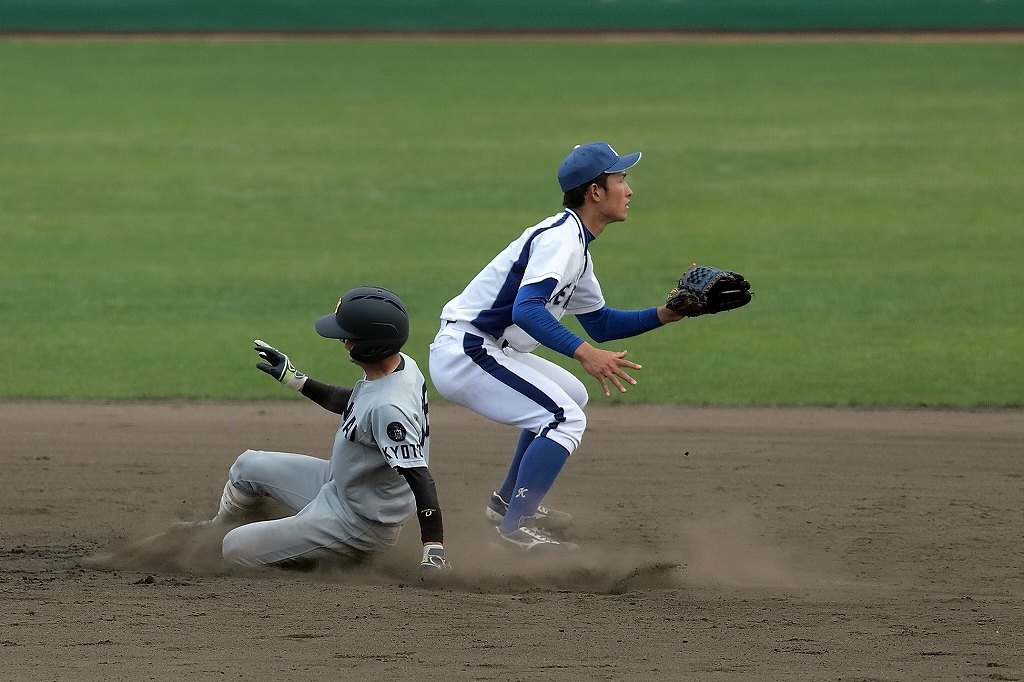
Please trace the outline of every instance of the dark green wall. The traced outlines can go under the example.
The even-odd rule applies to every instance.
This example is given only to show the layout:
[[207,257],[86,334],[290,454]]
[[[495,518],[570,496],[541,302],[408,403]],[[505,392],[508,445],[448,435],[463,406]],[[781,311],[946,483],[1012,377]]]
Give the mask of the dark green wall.
[[573,29],[590,30],[640,29],[657,30],[801,30],[842,29],[875,30],[974,29],[1024,28],[1024,0],[0,0],[0,31],[170,31],[265,30],[463,30],[484,29],[543,30]]

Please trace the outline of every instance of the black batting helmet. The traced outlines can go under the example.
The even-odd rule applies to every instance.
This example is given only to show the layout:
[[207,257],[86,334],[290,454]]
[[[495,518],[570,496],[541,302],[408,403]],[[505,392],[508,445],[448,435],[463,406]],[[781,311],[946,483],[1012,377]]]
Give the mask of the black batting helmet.
[[400,351],[409,337],[409,321],[405,305],[397,295],[385,288],[373,286],[362,286],[351,290],[342,296],[334,313],[317,318],[314,328],[322,337],[353,340],[354,344],[350,352],[352,359],[358,362],[370,364],[378,362]]

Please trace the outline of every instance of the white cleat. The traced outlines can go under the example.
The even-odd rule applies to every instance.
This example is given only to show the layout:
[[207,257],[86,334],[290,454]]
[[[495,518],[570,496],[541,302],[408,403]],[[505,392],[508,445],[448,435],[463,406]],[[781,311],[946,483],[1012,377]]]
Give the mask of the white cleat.
[[574,551],[578,549],[578,545],[570,542],[562,542],[555,539],[538,529],[534,518],[523,518],[518,528],[510,532],[503,532],[500,526],[496,528],[498,545],[507,548],[532,554],[560,554]]

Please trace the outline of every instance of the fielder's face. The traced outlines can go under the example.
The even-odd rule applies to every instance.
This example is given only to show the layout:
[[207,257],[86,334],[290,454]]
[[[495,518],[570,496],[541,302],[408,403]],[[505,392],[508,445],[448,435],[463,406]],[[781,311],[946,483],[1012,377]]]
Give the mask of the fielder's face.
[[602,191],[598,186],[598,190],[602,196],[599,206],[602,216],[606,219],[607,223],[624,221],[627,217],[628,207],[632,192],[626,181],[626,172],[611,174],[607,177],[607,191]]

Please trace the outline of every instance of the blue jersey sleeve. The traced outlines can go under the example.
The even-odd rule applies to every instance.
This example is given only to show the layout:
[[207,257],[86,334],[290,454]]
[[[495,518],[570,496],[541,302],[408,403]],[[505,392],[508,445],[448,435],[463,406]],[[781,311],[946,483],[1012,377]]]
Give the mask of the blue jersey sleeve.
[[640,310],[621,310],[605,307],[600,310],[590,313],[578,315],[577,318],[589,336],[599,343],[638,335],[663,325],[658,318],[656,307]]
[[553,278],[520,287],[513,305],[512,321],[543,345],[571,358],[576,350],[584,341],[559,322],[545,307],[557,283]]

